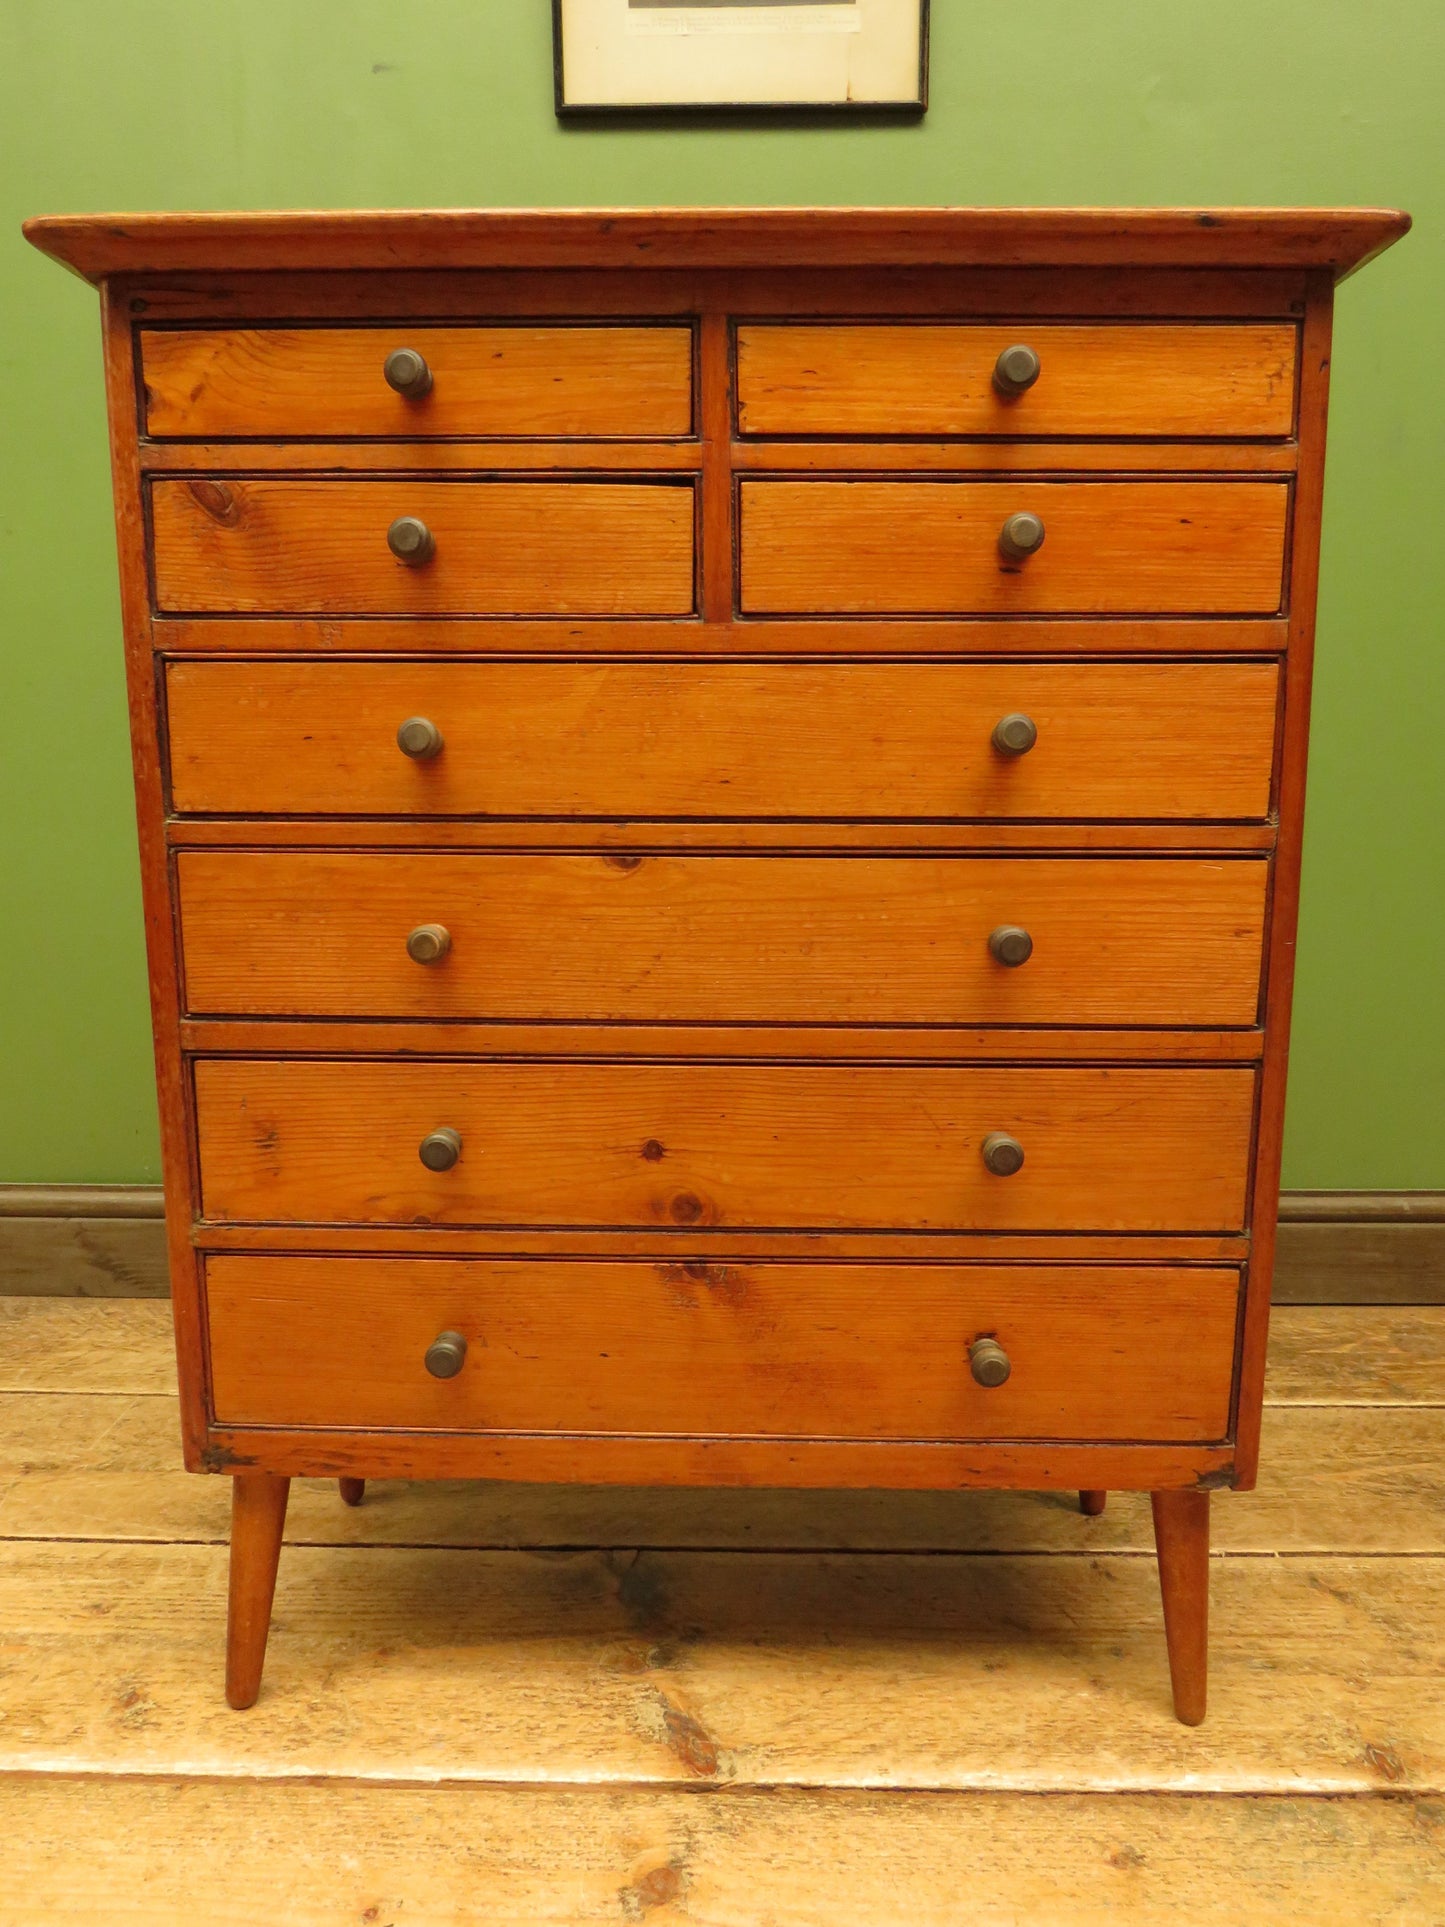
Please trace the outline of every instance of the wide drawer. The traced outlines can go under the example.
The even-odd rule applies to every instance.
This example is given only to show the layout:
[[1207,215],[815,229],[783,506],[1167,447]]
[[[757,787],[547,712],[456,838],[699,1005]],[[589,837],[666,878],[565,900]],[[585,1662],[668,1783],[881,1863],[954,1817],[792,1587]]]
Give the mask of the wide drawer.
[[[194,1065],[203,1214],[212,1221],[672,1228],[1234,1232],[1244,1223],[1255,1075],[1250,1068],[562,1062],[394,1062],[206,1058]],[[1005,1177],[999,1155],[999,1137],[1012,1139],[1023,1161]]]
[[[694,607],[694,490],[691,481],[672,482],[193,479],[156,480],[151,489],[156,604],[161,611],[205,613],[568,615],[685,615]],[[435,545],[431,558],[418,566],[396,558],[387,539],[394,522],[421,521]]]
[[[1278,677],[1274,663],[1083,664],[350,662],[174,661],[165,672],[172,804],[179,813],[680,818],[690,817],[1262,819],[1269,811]],[[442,747],[418,759],[398,748],[398,725],[417,716],[435,725]],[[1000,752],[992,733],[1007,715],[1026,715],[1038,735],[1022,755]]]
[[[1040,481],[864,480],[745,480],[741,485],[741,608],[747,614],[1273,614],[1281,604],[1290,487],[1284,481]],[[1005,560],[999,545],[1005,523],[1021,513],[1038,517],[1044,528],[1043,546],[1022,562]]]
[[[426,437],[683,437],[693,430],[691,329],[674,326],[551,326],[417,327],[188,329],[143,331],[140,336],[147,433],[153,438]],[[387,358],[401,348],[422,356],[431,384],[412,397],[388,385]]]
[[[215,1255],[205,1268],[214,1415],[220,1424],[541,1432],[945,1439],[1221,1440],[1228,1434],[1238,1283],[1236,1270],[1133,1267],[506,1261],[309,1258]],[[1002,1385],[980,1386],[971,1372],[970,1347],[986,1336],[1004,1348],[1011,1370]],[[459,1372],[439,1380],[423,1364],[429,1347],[446,1330],[467,1341]]]
[[[1252,1025],[1257,1018],[1268,863],[1266,859],[684,856],[183,851],[177,859],[186,1005],[193,1013],[708,1022]],[[1007,927],[1029,932],[1033,954],[1014,967],[997,960],[989,939]],[[445,933],[449,946],[438,962],[413,962],[408,939],[425,925]]]
[[[1014,323],[741,325],[736,340],[739,431],[754,436],[1286,437],[1294,421],[1296,330],[1290,323],[1041,324],[1026,320]],[[1032,386],[1013,396],[1001,395],[994,381],[999,354],[1018,344],[1034,349],[1040,370]]]

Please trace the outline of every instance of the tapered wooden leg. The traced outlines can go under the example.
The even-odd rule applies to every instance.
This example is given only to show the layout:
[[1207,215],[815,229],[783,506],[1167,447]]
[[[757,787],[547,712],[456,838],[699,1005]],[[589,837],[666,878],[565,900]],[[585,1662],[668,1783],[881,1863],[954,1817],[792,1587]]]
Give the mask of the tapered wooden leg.
[[1089,1516],[1099,1516],[1105,1511],[1107,1492],[1100,1490],[1081,1490],[1079,1496],[1081,1512]]
[[1207,1690],[1209,1543],[1210,1494],[1206,1491],[1170,1490],[1151,1494],[1158,1566],[1175,1711],[1180,1722],[1196,1726],[1205,1718]]
[[341,1477],[338,1481],[341,1500],[348,1506],[355,1507],[361,1504],[365,1490],[365,1480],[361,1478]]
[[234,1475],[226,1668],[226,1697],[231,1707],[241,1711],[255,1703],[260,1687],[289,1491],[290,1479],[263,1473],[243,1473]]

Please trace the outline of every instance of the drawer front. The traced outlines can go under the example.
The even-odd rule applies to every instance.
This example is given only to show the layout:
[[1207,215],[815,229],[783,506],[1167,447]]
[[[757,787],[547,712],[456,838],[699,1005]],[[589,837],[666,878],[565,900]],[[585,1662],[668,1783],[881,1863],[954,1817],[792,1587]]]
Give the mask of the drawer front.
[[[1091,664],[780,664],[263,662],[214,660],[171,663],[166,676],[173,805],[180,813],[678,818],[689,817],[1262,819],[1269,810],[1278,677],[1274,663]],[[397,726],[421,715],[441,732],[441,751],[417,760],[397,748]],[[1036,725],[1037,742],[1023,754],[1000,753],[991,734],[1005,716],[1024,714]]]
[[[749,614],[1273,614],[1280,607],[1290,488],[1284,481],[1042,482],[1028,481],[745,481],[741,486],[741,607]],[[1025,561],[1007,562],[998,547],[1004,524],[1017,513],[1034,514],[1044,525],[1043,546]]]
[[[1290,323],[1042,325],[1024,320],[984,325],[742,325],[737,332],[738,421],[742,433],[755,436],[1286,437],[1294,423],[1296,331]],[[1040,373],[1024,392],[1005,398],[993,384],[999,353],[1019,343],[1035,349]]]
[[[214,1406],[219,1423],[487,1431],[957,1439],[1222,1440],[1228,1432],[1238,1273],[1225,1269],[584,1262],[301,1258],[211,1256],[206,1283]],[[1003,1346],[1012,1368],[1002,1386],[980,1387],[970,1371],[970,1346],[986,1334]],[[428,1346],[445,1330],[468,1341],[460,1372],[438,1380],[423,1365]]]
[[[195,1064],[203,1211],[213,1221],[667,1228],[1231,1232],[1243,1227],[1255,1078],[1250,1068],[1161,1068],[570,1062],[368,1062],[215,1059]],[[995,1175],[983,1147],[996,1133],[1015,1140],[1024,1161],[1010,1176]],[[439,1172],[422,1163],[422,1143],[440,1131],[456,1134],[455,1163]]]
[[[427,481],[223,480],[159,480],[152,485],[155,596],[160,611],[200,613],[572,615],[686,615],[694,608],[694,489],[691,483]],[[396,559],[387,543],[390,526],[403,518],[419,518],[434,539],[434,554],[419,566]]]
[[[177,858],[187,1007],[195,1013],[717,1022],[1251,1025],[1256,1022],[1268,862],[1264,859],[1158,859],[552,855],[185,851]],[[995,960],[989,937],[1006,926],[1028,931],[1033,954],[1016,967]],[[438,962],[413,962],[407,939],[420,926],[440,926],[451,942]]]
[[[147,433],[154,438],[425,437],[684,437],[693,430],[691,330],[684,327],[415,327],[147,330],[140,335]],[[387,358],[402,347],[422,355],[432,383],[419,397],[399,393],[386,380]]]

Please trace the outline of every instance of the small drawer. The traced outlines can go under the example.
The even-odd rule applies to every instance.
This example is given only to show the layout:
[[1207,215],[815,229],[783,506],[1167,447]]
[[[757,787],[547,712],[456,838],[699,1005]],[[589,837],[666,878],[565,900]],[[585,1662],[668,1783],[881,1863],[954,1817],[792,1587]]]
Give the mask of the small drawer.
[[1147,1067],[563,1062],[393,1062],[203,1059],[194,1066],[203,1212],[213,1222],[555,1227],[1231,1233],[1243,1227],[1255,1076],[1249,1067]]
[[[1289,485],[1281,481],[1048,482],[1031,478],[1011,481],[747,480],[741,484],[741,607],[745,614],[931,615],[966,614],[1266,615],[1280,609],[1289,507]],[[1019,554],[1017,543],[1041,536],[1035,553]]]
[[692,482],[617,482],[226,479],[158,479],[151,489],[156,606],[168,613],[681,616],[694,609],[694,488]]
[[[1297,334],[1292,323],[1144,323],[1044,324],[1025,320],[986,324],[742,324],[737,335],[738,426],[741,434],[762,437],[1047,437],[1284,438],[1294,429]],[[1021,348],[1032,352],[1019,360],[999,358]]]
[[187,1009],[197,1014],[718,1023],[1253,1025],[1257,1020],[1268,859],[461,854],[194,850],[177,857]]
[[253,661],[173,661],[165,671],[172,805],[181,814],[691,818],[1263,820],[1269,810],[1279,669],[1272,663],[614,663]]
[[1227,1268],[1040,1266],[779,1265],[762,1262],[573,1262],[212,1255],[205,1268],[214,1416],[219,1424],[545,1433],[902,1439],[1220,1441],[1228,1434],[1239,1273]]
[[407,324],[397,327],[285,328],[143,330],[140,337],[147,435],[157,439],[306,438],[682,438],[693,433],[692,330],[676,326],[542,326],[418,327]]

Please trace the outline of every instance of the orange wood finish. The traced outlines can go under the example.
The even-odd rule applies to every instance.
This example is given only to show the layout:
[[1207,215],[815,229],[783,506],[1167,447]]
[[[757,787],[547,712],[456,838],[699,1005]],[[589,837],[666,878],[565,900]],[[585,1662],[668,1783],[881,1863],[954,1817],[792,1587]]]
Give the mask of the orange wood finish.
[[[758,436],[1288,436],[1293,426],[1297,330],[1284,324],[1046,324],[1003,322],[985,325],[911,324],[742,325],[737,334],[738,425],[741,433]],[[1042,367],[1038,381],[1021,395],[1005,399],[993,386],[999,352],[1020,341],[1036,349]]]
[[[1032,477],[1015,481],[744,480],[740,486],[740,607],[745,614],[1048,614],[1273,614],[1280,605],[1290,491],[1284,481],[1042,481]],[[1002,525],[1019,511],[1038,515],[1047,531],[1042,548],[1025,562],[1005,562],[998,547]]]
[[1180,1722],[1197,1727],[1204,1719],[1207,1700],[1208,1610],[1210,1494],[1208,1490],[1156,1491],[1152,1496],[1153,1522],[1175,1712]]
[[234,1478],[230,1558],[226,1658],[226,1698],[233,1710],[251,1708],[259,1695],[289,1492],[289,1478],[253,1471]]
[[[1255,1080],[1249,1068],[552,1062],[424,1063],[220,1059],[194,1066],[203,1209],[210,1220],[680,1228],[1220,1232],[1242,1227]],[[430,1172],[419,1158],[422,1139],[444,1127],[461,1137],[461,1157],[448,1171]],[[982,1159],[985,1138],[1000,1131],[1023,1146],[1024,1165],[1011,1176],[994,1176]]]
[[1290,625],[1282,618],[1211,619],[1145,619],[1036,618],[1014,623],[986,617],[952,619],[918,618],[825,619],[791,618],[708,620],[680,630],[675,618],[469,621],[427,618],[215,617],[177,618],[159,614],[148,625],[147,638],[157,650],[176,655],[449,655],[644,656],[723,658],[738,655],[796,658],[871,656],[894,658],[1041,657],[1093,661],[1099,657],[1276,656],[1286,649]]
[[[443,1477],[818,1486],[1151,1490],[1179,1717],[1203,1716],[1209,1488],[1255,1480],[1293,967],[1333,283],[1409,227],[1390,210],[747,210],[80,216],[29,223],[34,242],[103,286],[107,387],[186,1464],[236,1475],[229,1695],[255,1699],[289,1477]],[[419,346],[436,377],[426,402],[401,402],[378,376],[387,345]],[[419,1364],[435,1313],[474,1335],[460,1379],[437,1382]],[[1041,352],[1041,380],[1012,404],[990,388],[1002,334]],[[986,744],[998,710],[1033,714],[1037,746],[1002,768]],[[436,709],[447,747],[430,766],[404,762],[395,724]],[[1005,566],[996,543],[1007,514],[1040,514],[1044,548]],[[434,529],[435,559],[408,569],[385,543],[402,514]],[[975,1337],[1006,1345],[1011,1375],[987,1391],[963,1367]],[[409,928],[443,920],[454,946],[434,970],[405,957]],[[1010,971],[985,946],[1001,921],[1030,928],[1034,955]],[[447,1123],[463,1140],[450,1172],[421,1165],[419,1137]],[[1004,1128],[1025,1150],[1013,1177],[985,1169],[982,1134]]]
[[[694,489],[686,482],[422,481],[243,480],[199,478],[157,480],[151,490],[156,604],[160,610],[349,614],[686,615],[693,610]],[[388,528],[402,516],[423,519],[435,539],[435,555],[421,567],[397,560],[387,545]]]
[[[1263,819],[1269,810],[1279,672],[1273,663],[1129,664],[914,664],[266,662],[172,662],[165,673],[173,808],[186,813],[674,818],[678,817]],[[416,762],[397,749],[397,725],[416,714],[433,720],[444,738],[439,755]],[[1010,712],[1027,713],[1040,732],[1034,749],[1011,757],[992,747],[993,727]]]
[[[679,327],[418,327],[402,324],[388,328],[143,330],[139,336],[149,435],[198,438],[320,437],[684,437],[692,430],[692,332]],[[430,392],[415,401],[392,390],[382,374],[387,355],[403,346],[422,354],[433,376]]]
[[[1219,1440],[1227,1430],[1238,1292],[1238,1273],[1223,1269],[954,1266],[488,1262],[214,1256],[206,1264],[216,1415],[222,1423],[405,1426],[438,1430],[861,1438]],[[969,1346],[984,1334],[999,1340],[1012,1366],[1005,1384],[985,1389],[971,1374]],[[466,1359],[455,1378],[433,1378],[422,1363],[429,1344],[448,1329],[467,1339]]]
[[[1343,277],[1408,232],[1410,216],[1387,208],[809,208],[669,209],[465,209],[66,215],[32,218],[23,225],[28,240],[86,277],[218,271],[225,276],[274,271],[600,268],[659,269],[739,266],[775,268],[951,266],[1121,267],[1134,272],[1176,267],[1243,268],[1316,267]],[[223,299],[238,298],[227,281]]]
[[[187,1009],[196,1013],[704,1022],[1253,1024],[1257,1017],[1268,863],[1258,860],[938,857],[330,854],[231,851],[183,851],[177,859]],[[988,938],[1000,926],[1022,926],[1033,936],[1034,954],[1018,968],[994,961]],[[416,964],[406,950],[409,931],[431,923],[447,930],[452,948],[438,963]]]

